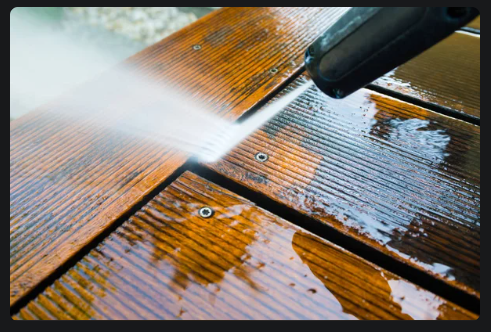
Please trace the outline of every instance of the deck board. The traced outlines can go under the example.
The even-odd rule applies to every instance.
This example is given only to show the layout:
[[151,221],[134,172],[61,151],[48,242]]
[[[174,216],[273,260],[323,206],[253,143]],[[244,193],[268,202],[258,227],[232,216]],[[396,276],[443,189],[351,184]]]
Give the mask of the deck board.
[[[105,106],[81,121],[70,119],[70,107],[57,100],[10,123],[10,306],[15,303],[138,202],[147,195],[187,160],[188,156],[132,136],[107,131],[97,125],[115,122],[114,118],[104,119],[105,111],[133,101],[125,99],[125,92],[113,89],[109,85],[112,71],[70,93],[78,98],[89,100],[96,94],[105,94]],[[135,55],[119,67],[143,73],[152,78],[183,89],[194,96],[195,100],[210,108],[223,117],[234,120],[259,103],[302,68],[304,49],[326,28],[332,24],[346,9],[330,8],[227,8],[215,12]],[[199,50],[194,49],[193,45],[201,45]]]
[[[332,101],[313,88],[279,116],[255,133],[218,163],[206,166],[410,265],[480,298],[480,128],[364,89],[345,101]],[[164,205],[169,215],[151,219],[135,216],[17,314],[15,319],[204,318],[359,318],[440,319],[477,318],[458,307],[256,207],[236,195],[207,183],[206,190],[219,190],[221,207],[238,200],[250,210],[239,218],[260,218],[259,225],[247,224],[255,234],[274,237],[266,244],[254,239],[235,249],[215,238],[217,233],[242,226],[215,223],[209,233],[199,233],[209,225],[196,223],[189,206],[172,206],[176,194],[190,195],[178,181],[146,206]],[[133,136],[106,131],[98,124],[115,121],[104,117],[104,110],[78,122],[71,121],[68,107],[58,100],[10,123],[10,306],[14,304],[160,185],[189,158],[184,154]],[[117,68],[127,68],[188,91],[194,99],[231,121],[260,104],[302,69],[304,49],[343,13],[345,9],[293,8],[226,8],[213,13],[127,60]],[[479,37],[457,33],[376,83],[385,88],[480,118]],[[106,87],[111,72],[70,93],[87,99],[96,93],[109,93],[105,108],[113,110],[131,101],[123,92]],[[215,260],[205,262],[194,250],[192,258],[172,250],[198,242]],[[187,224],[170,233],[161,229],[162,221],[175,223],[177,219]],[[267,163],[256,163],[253,155],[259,151],[270,154]],[[288,304],[285,310],[285,299],[300,298],[305,307]],[[197,262],[211,265],[212,271],[203,275]],[[284,229],[291,242],[273,235]],[[295,258],[293,263],[277,252],[278,248]],[[225,283],[226,292],[215,292],[217,284]],[[284,92],[306,80],[304,76],[290,85]],[[334,263],[328,271],[322,253]],[[243,303],[250,300],[259,308],[246,308]],[[271,257],[279,269],[265,262]],[[363,280],[349,279],[352,272]],[[300,290],[290,284],[306,286]]]
[[[315,87],[311,88],[288,107],[217,162],[206,166],[225,176],[334,228],[401,261],[424,271],[475,296],[480,298],[480,127],[450,118],[386,96],[363,89],[343,100],[333,100],[323,94]],[[286,93],[306,82],[307,77],[300,77],[281,93]],[[255,160],[254,155],[259,152],[267,153],[269,159],[262,163]]]
[[467,26],[468,27],[477,31],[480,31],[480,16],[477,17],[477,18],[470,22]]
[[[187,171],[148,203],[64,275],[18,313],[14,319],[273,319],[477,319],[475,315],[372,264],[256,206],[247,200]],[[206,220],[198,216],[198,208],[208,206],[214,209],[214,215]]]
[[439,106],[463,113],[475,119],[480,119],[480,35],[464,32],[457,32],[418,56],[387,74],[372,84]]

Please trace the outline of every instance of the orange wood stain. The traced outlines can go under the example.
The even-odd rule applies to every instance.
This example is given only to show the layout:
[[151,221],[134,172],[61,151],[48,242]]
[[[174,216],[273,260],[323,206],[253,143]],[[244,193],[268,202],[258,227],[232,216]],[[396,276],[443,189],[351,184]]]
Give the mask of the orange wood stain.
[[[104,110],[75,123],[69,118],[70,108],[57,101],[10,123],[10,305],[12,305],[110,225],[120,216],[144,197],[185,162],[187,156],[132,137],[107,132],[94,126],[113,119],[103,119]],[[346,10],[337,8],[230,8],[217,11],[139,53],[128,60],[122,66],[183,89],[194,95],[195,99],[224,117],[234,120],[260,102],[301,68],[305,48]],[[94,93],[105,93],[107,97],[107,108],[115,109],[128,101],[123,94],[106,85],[111,73],[107,74],[72,92],[76,97],[90,99]],[[198,44],[202,47],[198,51],[192,47]]]
[[[161,192],[73,267],[15,315],[14,319],[306,319],[476,319],[475,315],[261,209],[245,199],[187,172]],[[313,88],[219,161],[206,166],[412,266],[480,298],[480,128],[364,89],[343,101],[332,101]],[[114,121],[103,117],[104,109],[79,122],[70,121],[69,110],[62,98],[10,123],[10,306],[14,304],[160,184],[187,160],[188,156],[142,139],[103,130],[97,124]],[[253,108],[302,69],[304,49],[347,9],[327,8],[226,8],[215,12],[136,55],[119,66],[186,90],[200,103],[232,121]],[[479,118],[480,114],[480,39],[475,36],[457,33],[375,83],[381,86]],[[85,99],[99,92],[108,95],[106,109],[115,109],[131,101],[122,92],[108,86],[112,71],[70,93]],[[207,204],[217,211],[211,219],[199,218],[197,210]],[[254,160],[256,152],[266,152],[270,158],[262,164]],[[287,92],[308,78],[300,77],[281,93]],[[480,29],[479,18],[468,26]]]
[[[256,206],[247,200],[187,171],[147,204],[65,274],[19,312],[13,319],[477,319],[475,315],[372,264]],[[213,217],[205,219],[199,216],[198,211],[202,206],[210,206],[214,211]]]
[[[330,99],[313,86],[274,118],[236,147],[222,159],[208,167],[248,187],[357,239],[407,264],[427,272],[475,296],[480,298],[480,127],[460,121],[363,89],[343,100]],[[287,92],[304,83],[306,78],[300,77],[281,93]],[[259,151],[269,155],[267,162],[257,162],[254,157]]]
[[446,107],[469,115],[475,118],[480,118],[480,39],[479,35],[462,32],[457,32],[415,58],[392,71],[375,82],[375,84],[430,103]]

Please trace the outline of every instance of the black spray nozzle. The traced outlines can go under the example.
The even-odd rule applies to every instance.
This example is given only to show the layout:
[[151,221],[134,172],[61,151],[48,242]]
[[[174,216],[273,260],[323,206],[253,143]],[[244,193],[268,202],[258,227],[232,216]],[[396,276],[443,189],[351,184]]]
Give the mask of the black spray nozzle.
[[308,48],[305,55],[305,62],[306,68],[317,86],[325,93],[334,98],[343,98],[370,83],[395,68],[411,59],[453,33],[479,15],[479,11],[475,8],[465,7],[356,7],[351,9],[313,43]]

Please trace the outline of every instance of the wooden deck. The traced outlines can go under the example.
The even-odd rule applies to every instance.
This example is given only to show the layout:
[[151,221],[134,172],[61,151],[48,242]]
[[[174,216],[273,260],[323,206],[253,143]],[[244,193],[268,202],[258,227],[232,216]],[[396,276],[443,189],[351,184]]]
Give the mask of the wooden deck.
[[[306,231],[256,206],[252,203],[193,174],[186,172],[136,213],[98,246],[18,314],[16,318],[103,319],[171,319],[176,318],[205,319],[472,319],[476,316]],[[202,205],[214,208],[215,216],[209,219],[201,218],[197,212]]]
[[375,82],[375,85],[446,109],[450,112],[456,112],[463,113],[472,120],[476,121],[480,120],[480,35],[466,32],[457,32],[419,56],[399,67]]
[[[449,118],[365,89],[341,101],[332,100],[313,86],[276,117],[238,146],[220,161],[208,167],[244,185],[357,239],[395,258],[432,274],[479,297],[480,229],[479,182],[480,172],[479,166],[480,144],[479,127]],[[253,158],[258,151],[269,155],[267,162],[259,163]],[[286,92],[304,82],[305,78],[301,77],[282,91]]]
[[[14,319],[109,319],[116,318],[185,319],[474,319],[479,316],[480,286],[480,55],[479,22],[470,24],[473,32],[459,32],[344,101],[331,100],[313,87],[217,163],[191,166],[185,154],[121,134],[109,133],[94,125],[109,120],[98,114],[73,124],[61,99],[10,123],[10,308]],[[335,8],[226,8],[215,12],[127,60],[122,66],[185,89],[222,117],[234,120],[258,110],[268,101],[310,80],[301,66],[305,48],[346,10]],[[111,72],[72,93],[87,97],[105,87]],[[354,242],[350,252],[324,238],[317,225]],[[108,109],[127,101],[120,91],[109,91]],[[210,219],[199,218],[197,210],[206,204],[216,211]],[[269,200],[286,211],[282,218],[267,210]],[[375,257],[383,257],[384,267],[377,266],[363,248],[372,249]],[[297,212],[312,225],[307,228],[287,211]],[[264,164],[253,159],[258,151],[270,157]],[[240,193],[225,189],[221,178],[229,180]]]

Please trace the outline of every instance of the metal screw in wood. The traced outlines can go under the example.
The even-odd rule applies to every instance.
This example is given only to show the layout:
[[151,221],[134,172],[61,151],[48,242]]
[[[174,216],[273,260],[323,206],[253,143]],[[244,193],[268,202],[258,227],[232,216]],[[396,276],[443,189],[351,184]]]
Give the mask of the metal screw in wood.
[[260,152],[255,155],[255,159],[260,162],[264,162],[268,160],[269,156],[267,154]]
[[210,218],[214,213],[213,209],[212,209],[209,207],[202,207],[199,211],[199,215],[204,218]]

